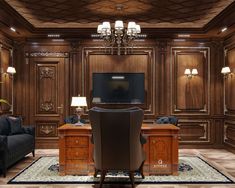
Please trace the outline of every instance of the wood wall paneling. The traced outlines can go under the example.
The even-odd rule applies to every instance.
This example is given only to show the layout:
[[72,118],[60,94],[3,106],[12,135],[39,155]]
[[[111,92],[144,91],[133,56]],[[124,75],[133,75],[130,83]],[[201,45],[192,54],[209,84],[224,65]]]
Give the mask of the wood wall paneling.
[[235,149],[235,121],[225,120],[224,129],[224,144],[234,149],[233,150]]
[[228,75],[224,77],[224,108],[225,116],[223,138],[224,144],[226,148],[234,152],[235,152],[235,38],[233,35],[228,41],[224,49],[224,55],[225,63],[224,61],[225,66],[229,66],[231,70],[231,74]]
[[113,108],[117,107],[121,108],[130,106],[134,106],[130,104],[120,105],[122,104],[92,104],[92,73],[110,73],[114,72],[119,73],[145,73],[145,101],[144,105],[137,105],[141,107],[145,110],[145,118],[153,117],[155,114],[155,89],[156,85],[155,70],[155,66],[153,50],[152,48],[144,48],[136,50],[134,49],[131,55],[117,55],[107,54],[100,50],[95,48],[84,48],[84,57],[83,61],[84,67],[84,89],[86,92],[87,99],[89,108],[96,105],[97,106],[109,107]]
[[[193,48],[187,47],[189,48],[172,48],[173,62],[173,86],[172,84],[173,92],[172,96],[173,98],[173,108],[172,110],[174,114],[189,114],[193,115],[204,114],[209,114],[209,99],[208,95],[209,85],[208,86],[209,80],[209,48]],[[189,78],[183,74],[186,68],[191,69],[196,68],[198,71],[198,75]]]
[[230,74],[227,76],[226,76],[224,80],[225,84],[225,111],[227,115],[230,115],[235,116],[235,45],[231,47],[230,48],[225,50],[225,60],[226,66],[229,66],[232,74]]
[[[181,141],[180,142],[183,147],[209,147],[220,146],[223,141],[222,131],[223,129],[223,115],[219,109],[212,109],[217,112],[215,116],[209,108],[219,108],[221,105],[212,105],[216,100],[220,99],[222,91],[221,83],[222,79],[215,79],[215,75],[211,75],[220,69],[221,64],[218,64],[219,58],[214,58],[212,67],[210,60],[210,43],[205,44],[205,47],[199,47],[199,42],[193,42],[174,46],[172,43],[165,41],[146,43],[145,46],[133,48],[132,52],[128,54],[119,56],[106,51],[101,47],[96,47],[90,40],[83,43],[78,43],[74,46],[56,45],[50,42],[46,43],[39,43],[37,47],[32,44],[20,44],[18,50],[16,85],[16,113],[25,116],[26,124],[32,124],[36,126],[37,143],[37,147],[42,148],[57,148],[57,132],[54,130],[63,123],[63,118],[74,113],[74,108],[70,107],[71,97],[79,94],[87,97],[88,109],[97,104],[92,104],[92,73],[97,72],[145,72],[146,103],[140,107],[144,108],[145,116],[145,120],[155,121],[156,117],[170,115],[176,115],[179,119]],[[199,75],[189,80],[184,76],[184,68],[198,68]],[[130,107],[130,105],[113,105],[99,105],[103,107],[116,108]],[[58,75],[54,79],[50,78],[51,73],[50,69]],[[60,104],[64,104],[63,112],[59,110]],[[213,48],[213,56],[219,49]],[[40,80],[40,72],[43,72],[44,77]],[[217,90],[213,90],[215,84],[218,84]],[[84,118],[88,118],[87,110]],[[25,58],[22,53],[26,54]],[[217,80],[221,81],[219,84]]]
[[[13,76],[8,74],[6,71],[7,71],[8,66],[11,66],[12,62],[12,49],[0,43],[0,99],[4,99],[6,100],[11,104],[13,103],[12,99],[13,85]],[[6,114],[12,113],[12,109],[9,105],[2,103],[0,103],[0,113],[8,113]]]
[[211,137],[211,131],[212,127],[211,126],[211,122],[208,120],[181,120],[178,124],[180,128],[179,135],[180,143],[183,144],[203,144],[207,143],[207,144],[212,142]]

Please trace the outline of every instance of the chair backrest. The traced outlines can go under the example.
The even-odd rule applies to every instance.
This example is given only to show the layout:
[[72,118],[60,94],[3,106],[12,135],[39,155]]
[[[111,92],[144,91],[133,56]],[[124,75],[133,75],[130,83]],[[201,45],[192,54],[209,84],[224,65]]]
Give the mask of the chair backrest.
[[137,107],[126,109],[106,109],[95,107],[89,110],[89,118],[91,123],[94,145],[94,157],[95,165],[96,169],[111,170],[137,170],[140,166],[143,161],[143,155],[142,146],[140,142],[140,137],[141,129],[143,118],[143,110]]
[[176,126],[177,126],[178,122],[178,119],[174,116],[164,116],[166,117],[162,117],[156,120],[157,123],[160,124],[172,124]]

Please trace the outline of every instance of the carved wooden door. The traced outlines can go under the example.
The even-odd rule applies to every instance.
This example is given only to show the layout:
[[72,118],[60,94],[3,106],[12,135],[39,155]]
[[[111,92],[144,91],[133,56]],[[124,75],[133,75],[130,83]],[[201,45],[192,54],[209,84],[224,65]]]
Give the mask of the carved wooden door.
[[36,128],[36,146],[39,148],[58,148],[58,133],[57,128],[63,124],[63,120],[66,112],[65,111],[66,100],[68,97],[68,88],[64,88],[68,85],[67,80],[68,74],[65,74],[66,66],[68,66],[68,58],[48,58],[45,57],[41,58],[30,58],[29,65],[30,63],[30,101],[32,101],[32,104],[30,104],[30,112],[31,116],[30,119],[34,124]]

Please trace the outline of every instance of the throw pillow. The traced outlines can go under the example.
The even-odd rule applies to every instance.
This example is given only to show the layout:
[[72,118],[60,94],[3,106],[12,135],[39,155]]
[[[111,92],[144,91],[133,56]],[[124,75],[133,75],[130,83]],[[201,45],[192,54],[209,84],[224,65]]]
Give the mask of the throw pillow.
[[8,136],[10,133],[10,128],[9,124],[7,120],[7,116],[6,115],[2,115],[1,117],[0,115],[0,135],[4,135]]
[[7,117],[7,119],[9,123],[11,130],[10,135],[18,134],[23,133],[22,128],[22,118],[20,117],[14,117],[11,116]]

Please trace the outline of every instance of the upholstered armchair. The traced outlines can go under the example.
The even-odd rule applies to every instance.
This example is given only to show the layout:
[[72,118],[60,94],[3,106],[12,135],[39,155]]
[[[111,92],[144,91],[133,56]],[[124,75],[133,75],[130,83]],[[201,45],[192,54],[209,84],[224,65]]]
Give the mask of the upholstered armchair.
[[145,154],[143,148],[144,139],[141,134],[141,129],[143,118],[143,110],[137,107],[126,109],[104,109],[96,107],[89,110],[89,117],[91,124],[93,137],[94,149],[94,156],[95,172],[94,176],[96,177],[97,173],[101,172],[100,187],[102,187],[107,171],[128,171],[131,182],[134,188],[134,172],[139,171],[144,179],[143,171],[143,167],[145,159]]
[[172,124],[176,126],[177,126],[178,122],[178,118],[174,116],[165,116],[163,117],[162,117],[156,120],[156,123],[161,124]]

